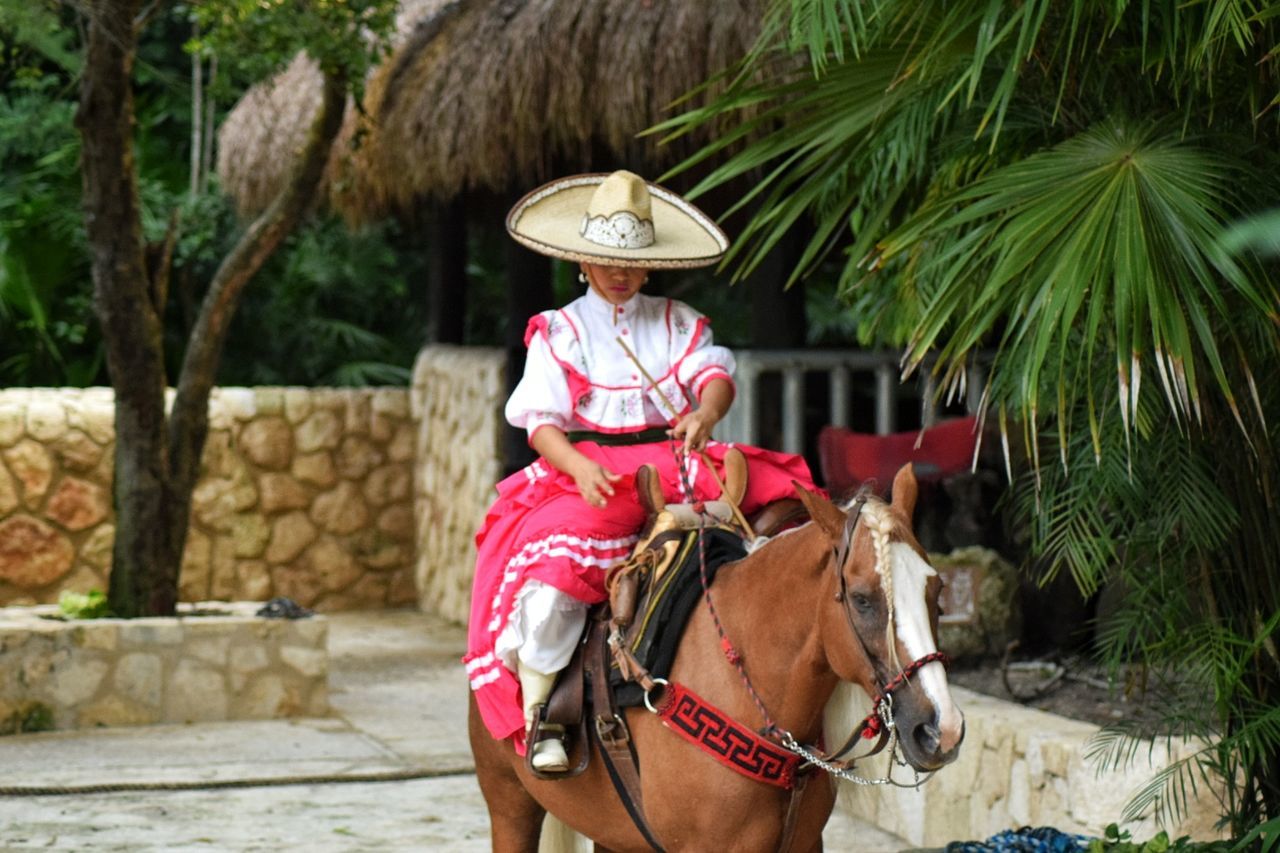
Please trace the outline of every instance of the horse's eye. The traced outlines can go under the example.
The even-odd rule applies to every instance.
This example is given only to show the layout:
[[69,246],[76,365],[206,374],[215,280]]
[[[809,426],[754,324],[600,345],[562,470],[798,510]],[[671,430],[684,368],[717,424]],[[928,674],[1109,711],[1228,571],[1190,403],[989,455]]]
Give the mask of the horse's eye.
[[864,595],[855,593],[852,597],[852,601],[856,609],[862,612],[867,613],[873,610],[873,605],[869,598]]

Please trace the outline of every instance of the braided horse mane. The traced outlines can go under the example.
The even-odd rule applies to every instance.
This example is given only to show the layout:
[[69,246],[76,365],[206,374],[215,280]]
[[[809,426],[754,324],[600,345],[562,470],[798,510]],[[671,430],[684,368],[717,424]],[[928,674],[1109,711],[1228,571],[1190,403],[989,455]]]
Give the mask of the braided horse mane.
[[[887,502],[876,496],[871,486],[863,485],[851,496],[837,504],[843,512],[851,512],[861,503],[859,526],[865,527],[871,538],[875,559],[874,569],[879,577],[887,608],[885,637],[892,667],[901,669],[895,638],[897,623],[895,608],[895,568],[899,562],[919,562],[930,575],[934,571],[914,550],[903,535],[902,524]],[[871,700],[857,685],[841,681],[824,709],[824,737],[828,743],[838,743],[872,709]],[[862,789],[842,782],[839,786],[846,799]]]
[[[835,746],[864,731],[889,731],[890,741],[857,738],[853,750],[842,754],[840,777],[894,785],[893,768],[898,765],[932,772],[954,759],[964,735],[964,718],[951,698],[935,637],[937,578],[914,537],[911,521],[918,493],[913,469],[905,465],[895,477],[891,503],[863,492],[841,505],[802,487],[797,491],[814,521],[771,538],[801,537],[749,562],[762,573],[732,573],[719,591],[720,603],[737,614],[741,632],[767,625],[777,634],[757,630],[749,653],[760,662],[760,679],[798,679],[815,701],[791,715],[805,726],[804,740]],[[621,847],[638,847],[642,833],[629,824],[624,801],[601,798],[600,784],[610,784],[600,762],[591,763],[582,777],[549,784],[528,778],[514,751],[480,731],[474,697],[468,708],[478,772],[485,770],[495,850],[526,850],[546,810]],[[668,796],[703,768],[677,760],[662,719],[636,712],[630,715],[634,738],[656,749],[647,801],[661,804],[650,814],[657,837],[715,837],[750,826],[759,838],[774,838],[783,829],[779,791],[736,778],[709,777],[708,797],[722,790],[716,810],[682,795]],[[689,680],[690,690],[741,691],[734,674],[715,663],[735,650],[715,641],[715,616],[698,610],[697,642],[681,650],[689,655],[676,678]],[[803,827],[807,846],[812,846],[833,806],[831,788],[823,785],[806,788],[806,807],[812,820]],[[815,618],[798,621],[776,601],[790,593]],[[873,697],[885,704],[877,716],[886,727],[864,728]],[[739,692],[732,701],[739,712],[751,715],[746,695]],[[843,583],[832,575],[833,553],[840,555]],[[909,663],[907,669],[890,662],[886,645]],[[861,787],[849,783],[839,795],[845,799]],[[852,594],[875,597],[873,610]],[[858,537],[855,554],[847,554],[853,534]],[[890,634],[885,645],[878,635],[886,626]],[[787,663],[803,659],[813,665],[796,667]],[[879,746],[886,751],[871,760],[868,755]],[[756,696],[756,710],[768,717]],[[818,731],[819,711],[825,736]]]
[[887,609],[886,630],[886,645],[889,651],[891,664],[897,669],[901,669],[895,638],[896,626],[894,596],[894,553],[890,547],[898,531],[899,523],[889,511],[888,505],[883,501],[869,494],[865,485],[854,498],[840,506],[844,511],[849,512],[859,500],[864,500],[861,510],[861,523],[871,535],[875,558],[874,570],[880,578]]
[[[896,541],[902,541],[899,522],[889,510],[889,505],[877,496],[871,486],[864,484],[849,497],[838,504],[839,508],[846,513],[851,512],[861,501],[860,526],[865,527],[871,536],[876,560],[874,570],[880,578],[887,605],[888,615],[886,622],[886,642],[892,656],[891,663],[896,667],[901,667],[893,637],[895,623],[893,553],[890,546]],[[752,553],[775,539],[785,536],[800,528],[793,528],[770,537],[758,536],[746,544],[747,553]]]

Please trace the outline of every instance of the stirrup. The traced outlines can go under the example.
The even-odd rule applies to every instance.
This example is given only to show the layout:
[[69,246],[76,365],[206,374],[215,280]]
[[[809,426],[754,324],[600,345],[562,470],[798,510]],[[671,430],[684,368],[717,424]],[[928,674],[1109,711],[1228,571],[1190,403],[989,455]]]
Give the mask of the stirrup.
[[531,753],[530,766],[541,773],[550,774],[563,774],[568,772],[570,765],[565,742],[565,732],[561,726],[542,725],[538,727],[536,738],[529,748]]
[[551,779],[566,778],[569,774],[570,768],[566,743],[566,731],[563,725],[545,723],[544,718],[547,705],[539,704],[532,708],[533,719],[526,733],[526,767],[535,777]]

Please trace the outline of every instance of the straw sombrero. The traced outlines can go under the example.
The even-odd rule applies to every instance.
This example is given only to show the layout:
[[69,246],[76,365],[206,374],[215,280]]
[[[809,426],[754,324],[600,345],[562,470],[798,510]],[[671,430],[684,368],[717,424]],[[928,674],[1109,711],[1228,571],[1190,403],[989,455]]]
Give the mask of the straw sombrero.
[[512,237],[529,248],[544,255],[579,262],[654,269],[700,267],[716,263],[729,247],[729,240],[712,219],[683,198],[626,170],[607,174],[581,174],[553,181],[527,194],[510,210],[505,223]]

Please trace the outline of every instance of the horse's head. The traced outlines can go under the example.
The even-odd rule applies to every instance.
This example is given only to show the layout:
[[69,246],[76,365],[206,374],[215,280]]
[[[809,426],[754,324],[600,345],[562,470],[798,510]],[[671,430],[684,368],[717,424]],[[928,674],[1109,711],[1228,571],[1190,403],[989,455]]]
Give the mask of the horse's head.
[[911,523],[918,489],[910,464],[895,476],[891,505],[872,497],[859,497],[846,510],[802,489],[800,494],[814,521],[826,534],[831,542],[830,571],[825,582],[827,591],[819,616],[827,660],[839,678],[860,685],[875,702],[888,694],[891,713],[905,759],[919,771],[935,770],[954,759],[964,734],[964,718],[951,699],[944,663],[926,660],[937,652],[938,599],[942,583],[913,534]]

